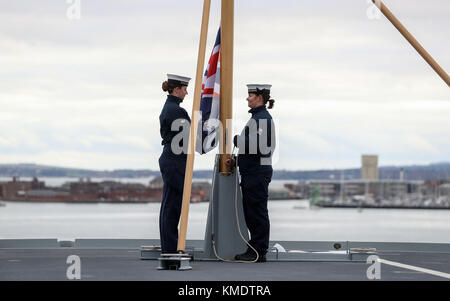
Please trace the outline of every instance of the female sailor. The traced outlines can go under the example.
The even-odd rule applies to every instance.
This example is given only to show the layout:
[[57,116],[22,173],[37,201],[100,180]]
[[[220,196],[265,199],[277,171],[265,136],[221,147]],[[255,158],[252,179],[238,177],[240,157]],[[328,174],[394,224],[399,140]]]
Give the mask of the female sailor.
[[[272,177],[273,172],[272,165],[272,157],[275,147],[275,129],[272,117],[267,109],[272,109],[274,105],[274,100],[270,98],[270,93],[271,85],[254,85],[248,85],[248,96],[247,101],[250,108],[249,112],[252,116],[240,135],[236,135],[233,140],[234,145],[239,148],[237,160],[241,177],[241,182],[244,214],[246,222],[250,235],[249,247],[245,253],[236,255],[235,259],[241,261],[246,261],[265,262],[268,248],[269,240],[270,225],[267,206],[268,196],[268,187]],[[228,164],[234,164],[230,160]]]
[[163,152],[159,159],[159,164],[164,184],[163,189],[159,220],[160,232],[161,250],[163,254],[171,254],[176,253],[177,249],[178,235],[178,227],[181,211],[184,182],[189,134],[189,129],[191,120],[186,110],[179,106],[188,93],[187,87],[191,78],[168,74],[168,80],[162,83],[162,90],[169,93],[159,118],[160,122],[160,133],[162,138]]

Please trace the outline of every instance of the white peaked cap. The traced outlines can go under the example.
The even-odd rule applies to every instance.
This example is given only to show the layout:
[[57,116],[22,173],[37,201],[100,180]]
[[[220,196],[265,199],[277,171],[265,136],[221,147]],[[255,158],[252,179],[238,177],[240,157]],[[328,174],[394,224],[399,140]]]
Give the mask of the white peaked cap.
[[188,85],[191,78],[177,75],[171,74],[167,74],[169,84],[170,83],[185,85],[187,86]]
[[261,90],[266,90],[270,92],[272,85],[266,84],[249,84],[247,85],[248,89],[249,94],[250,93],[254,93],[258,91],[258,90],[263,91]]

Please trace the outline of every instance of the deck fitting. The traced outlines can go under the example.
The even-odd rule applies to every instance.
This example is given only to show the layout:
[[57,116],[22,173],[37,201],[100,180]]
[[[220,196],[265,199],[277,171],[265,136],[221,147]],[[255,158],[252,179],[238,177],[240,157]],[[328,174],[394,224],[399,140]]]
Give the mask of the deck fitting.
[[161,258],[158,258],[159,263],[158,270],[177,270],[182,271],[191,270],[192,268],[189,263],[192,258],[189,254],[185,254],[184,253],[180,254],[161,254]]

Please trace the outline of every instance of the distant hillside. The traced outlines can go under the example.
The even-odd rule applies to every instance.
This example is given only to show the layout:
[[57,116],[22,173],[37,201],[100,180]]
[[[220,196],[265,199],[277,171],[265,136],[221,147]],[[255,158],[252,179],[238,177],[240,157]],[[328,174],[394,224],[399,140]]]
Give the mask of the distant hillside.
[[81,169],[68,168],[48,166],[32,164],[0,164],[0,176],[5,177],[11,177],[15,176],[22,177],[74,177],[78,178],[83,177],[89,177],[93,178],[97,177],[126,178],[137,178],[153,176],[160,176],[160,171],[142,170],[130,170],[126,169],[122,170],[104,171]]
[[[48,166],[33,164],[0,164],[0,176],[3,177],[71,177],[78,178],[82,177],[101,178],[138,178],[156,176],[160,176],[159,170],[136,170],[126,169],[107,171],[68,168]],[[403,169],[406,180],[431,180],[435,179],[450,180],[450,163],[445,162],[426,165],[398,166],[385,166],[379,168],[379,174],[381,179],[400,179],[400,170]],[[346,179],[358,179],[362,176],[359,168],[349,169],[302,171],[275,170],[273,179],[294,180],[307,180],[314,179],[318,180],[341,179],[341,174]],[[212,170],[199,170],[194,172],[194,178],[212,178]]]

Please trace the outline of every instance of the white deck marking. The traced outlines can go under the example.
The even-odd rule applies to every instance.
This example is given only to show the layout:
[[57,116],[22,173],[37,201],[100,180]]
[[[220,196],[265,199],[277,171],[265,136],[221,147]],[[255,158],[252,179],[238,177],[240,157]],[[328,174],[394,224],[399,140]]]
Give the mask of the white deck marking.
[[408,265],[391,261],[379,258],[378,261],[381,263],[389,265],[406,269],[412,270],[437,276],[445,278],[450,279],[450,274],[442,272],[429,269],[422,268],[410,265]]

